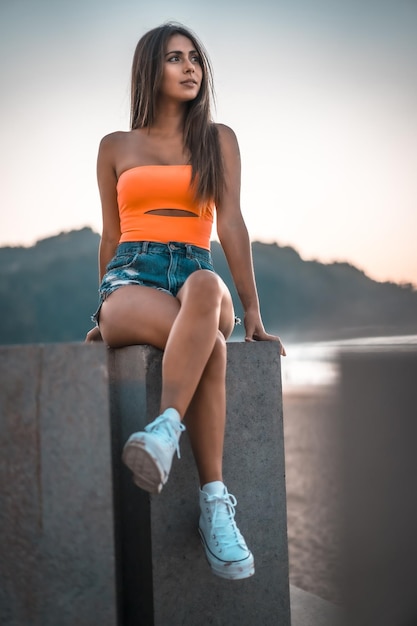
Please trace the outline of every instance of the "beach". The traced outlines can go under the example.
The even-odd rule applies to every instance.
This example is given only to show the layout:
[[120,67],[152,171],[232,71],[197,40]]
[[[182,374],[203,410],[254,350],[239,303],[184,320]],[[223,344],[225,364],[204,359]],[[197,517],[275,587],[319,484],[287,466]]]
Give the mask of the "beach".
[[290,576],[290,583],[336,604],[342,604],[340,577],[341,550],[339,532],[340,528],[338,510],[340,503],[340,488],[338,468],[338,440],[335,417],[337,385],[333,384],[324,384],[297,386],[290,386],[287,390],[284,383],[283,404],[286,469],[287,507]]
[[[290,583],[339,605],[344,603],[342,593],[347,594],[341,583],[343,560],[342,539],[342,514],[344,482],[339,471],[343,448],[340,434],[343,429],[339,392],[340,375],[339,354],[352,351],[357,355],[379,352],[383,354],[392,353],[415,352],[417,345],[417,335],[367,337],[338,341],[298,344],[287,346],[287,356],[282,361],[283,408],[287,501],[287,520],[289,549]],[[398,414],[394,423],[387,420],[398,442],[406,427],[413,428],[413,382],[406,388],[406,383],[392,378],[389,385],[390,391],[387,396],[390,401],[394,388],[399,387],[398,398],[403,399],[407,396],[407,403],[403,400],[401,417],[402,421],[398,431],[393,428],[393,423],[400,424]],[[382,467],[391,461],[395,471],[395,459],[401,455],[385,458]],[[375,409],[377,424],[382,411]],[[352,458],[352,471],[356,465],[358,459]],[[401,478],[402,484],[408,484],[408,479]],[[398,371],[391,365],[391,371],[394,375]],[[406,452],[408,448],[404,445],[404,456]],[[379,504],[386,502],[384,497]]]

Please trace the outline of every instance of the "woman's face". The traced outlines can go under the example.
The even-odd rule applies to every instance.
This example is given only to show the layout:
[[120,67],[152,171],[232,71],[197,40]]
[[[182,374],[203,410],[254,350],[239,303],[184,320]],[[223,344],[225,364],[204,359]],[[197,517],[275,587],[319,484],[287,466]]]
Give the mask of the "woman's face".
[[160,88],[160,96],[164,98],[185,102],[192,100],[197,97],[201,86],[202,78],[203,74],[199,56],[191,40],[183,35],[175,34],[168,41],[164,58],[162,82]]

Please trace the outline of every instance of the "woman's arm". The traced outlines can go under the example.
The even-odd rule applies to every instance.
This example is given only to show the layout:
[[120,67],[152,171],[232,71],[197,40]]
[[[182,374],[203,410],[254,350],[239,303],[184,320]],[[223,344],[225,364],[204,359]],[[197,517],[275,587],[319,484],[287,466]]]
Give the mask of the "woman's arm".
[[[97,165],[97,177],[102,209],[102,233],[99,246],[98,260],[99,278],[99,284],[105,273],[106,268],[109,262],[114,256],[120,237],[120,223],[117,200],[117,178],[114,165],[115,142],[117,134],[105,136],[101,141],[98,154]],[[98,326],[88,331],[85,341],[88,343],[97,341],[101,341],[101,336]]]
[[118,132],[104,137],[101,141],[98,154],[97,165],[97,177],[102,209],[102,232],[99,249],[99,283],[102,280],[108,263],[113,257],[120,239],[120,221],[117,200],[117,179],[115,167],[115,145],[117,141]]
[[[254,274],[251,247],[249,236],[241,211],[240,202],[241,167],[238,143],[234,132],[229,128],[223,125],[218,125],[220,144],[223,157],[225,174],[225,185],[220,202],[217,208],[217,232],[223,249],[240,299],[244,310],[244,321],[246,334],[245,341],[264,340],[280,341],[279,337],[266,333],[261,318],[259,301]],[[281,343],[281,354],[285,356],[285,350]]]

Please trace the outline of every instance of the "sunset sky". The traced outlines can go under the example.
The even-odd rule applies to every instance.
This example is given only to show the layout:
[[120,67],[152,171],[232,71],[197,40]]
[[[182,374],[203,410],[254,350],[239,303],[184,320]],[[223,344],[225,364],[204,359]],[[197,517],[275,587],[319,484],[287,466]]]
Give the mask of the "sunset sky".
[[238,136],[242,157],[242,208],[252,239],[292,246],[306,259],[349,261],[375,279],[417,283],[417,2],[413,0],[264,0],[159,1],[121,0],[2,0],[0,7],[1,152],[0,157],[1,212],[0,217],[0,245],[30,245],[40,238],[88,225],[100,233],[101,213],[95,175],[97,148],[102,135],[129,127],[129,84],[132,55],[138,39],[147,30],[169,20],[180,21],[197,33],[208,50],[214,69],[217,97],[215,119],[231,126]]

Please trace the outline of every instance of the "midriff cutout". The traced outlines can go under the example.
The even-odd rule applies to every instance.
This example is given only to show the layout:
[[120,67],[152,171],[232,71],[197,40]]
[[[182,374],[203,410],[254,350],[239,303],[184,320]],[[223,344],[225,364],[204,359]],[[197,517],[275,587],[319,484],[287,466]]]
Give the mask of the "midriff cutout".
[[163,216],[174,217],[192,217],[197,218],[198,216],[193,212],[181,209],[171,208],[163,208],[159,209],[155,209],[149,210],[144,212],[144,214],[151,214]]

